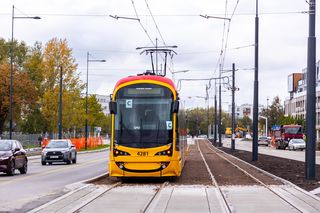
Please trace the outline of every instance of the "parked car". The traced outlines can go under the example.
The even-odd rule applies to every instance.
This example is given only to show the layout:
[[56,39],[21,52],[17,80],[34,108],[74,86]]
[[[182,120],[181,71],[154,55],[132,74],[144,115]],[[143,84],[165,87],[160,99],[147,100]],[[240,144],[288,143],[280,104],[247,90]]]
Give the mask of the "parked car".
[[198,136],[198,138],[202,138],[206,139],[207,137],[207,135],[202,134]]
[[0,172],[3,172],[8,174],[9,175],[13,175],[15,174],[15,170],[18,169],[21,174],[25,174],[27,173],[28,163],[28,159],[26,153],[26,152],[23,148],[20,142],[16,140],[0,140]]
[[259,136],[258,141],[258,145],[263,145],[268,146],[269,145],[268,138],[265,136]]
[[251,134],[247,133],[245,136],[245,139],[252,140],[252,138]]
[[295,150],[299,149],[302,150],[306,148],[306,144],[304,140],[302,139],[291,139],[288,144],[288,149],[291,150]]
[[46,147],[42,150],[41,157],[41,161],[42,165],[46,165],[46,163],[52,164],[54,162],[66,162],[67,164],[76,163],[77,161],[77,152],[75,147],[69,139],[62,139],[58,140],[51,140]]

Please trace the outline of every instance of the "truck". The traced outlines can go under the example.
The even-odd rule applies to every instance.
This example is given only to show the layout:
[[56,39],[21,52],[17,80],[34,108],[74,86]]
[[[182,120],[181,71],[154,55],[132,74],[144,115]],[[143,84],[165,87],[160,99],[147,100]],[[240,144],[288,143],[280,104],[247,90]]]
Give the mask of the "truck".
[[303,139],[303,137],[302,126],[300,125],[292,124],[290,125],[280,125],[282,126],[276,125],[272,126],[272,145],[277,149],[286,149],[288,146],[289,141],[292,139]]

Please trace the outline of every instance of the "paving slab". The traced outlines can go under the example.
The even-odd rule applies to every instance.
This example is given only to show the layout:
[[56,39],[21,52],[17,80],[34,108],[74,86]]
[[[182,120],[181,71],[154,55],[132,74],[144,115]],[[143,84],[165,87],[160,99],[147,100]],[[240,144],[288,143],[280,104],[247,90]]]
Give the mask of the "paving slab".
[[85,196],[98,189],[99,187],[95,185],[91,184],[87,184],[89,185],[85,185],[77,190],[75,190],[60,197],[53,201],[31,211],[28,213],[40,213],[55,212],[59,212],[60,210],[69,206],[70,207],[71,205],[71,208],[75,206],[75,202]]
[[99,212],[118,213],[116,212],[136,213],[141,211],[149,200],[150,200],[155,193],[157,188],[156,186],[121,186],[113,189],[105,193],[81,209],[80,212],[93,213]]
[[301,190],[299,190],[295,187],[294,187],[286,185],[278,187],[273,187],[273,191],[274,190],[281,195],[285,197],[290,203],[294,203],[294,204],[297,208],[303,212],[316,213],[320,211],[320,199],[314,196],[311,196]]
[[267,212],[265,213],[275,212],[273,213],[286,212],[290,213],[295,212],[299,212],[287,203],[281,199],[269,190],[264,187],[260,186],[229,186],[225,187],[221,187],[223,192],[226,196],[227,202],[231,204],[235,212],[240,213],[254,213],[258,212],[260,213]]
[[197,212],[210,212],[210,206],[208,200],[208,195],[205,187],[202,186],[198,187],[178,187],[170,186],[162,190],[158,196],[158,198],[154,200],[153,204],[149,207],[148,212],[165,212],[169,213],[173,212],[177,213],[182,212],[180,213]]

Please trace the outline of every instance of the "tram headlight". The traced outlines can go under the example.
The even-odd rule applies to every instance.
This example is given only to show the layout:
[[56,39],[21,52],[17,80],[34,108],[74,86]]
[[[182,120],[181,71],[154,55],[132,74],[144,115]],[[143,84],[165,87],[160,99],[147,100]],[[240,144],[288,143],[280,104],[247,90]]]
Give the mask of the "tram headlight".
[[124,163],[122,162],[117,162],[116,164],[120,169],[124,169]]
[[161,165],[162,170],[163,169],[168,168],[166,167],[170,164],[167,162],[162,162]]
[[158,152],[157,154],[156,152],[156,156],[172,156],[172,151],[170,146],[170,149]]
[[129,156],[131,155],[127,152],[116,149],[115,148],[113,152],[115,157],[118,156]]

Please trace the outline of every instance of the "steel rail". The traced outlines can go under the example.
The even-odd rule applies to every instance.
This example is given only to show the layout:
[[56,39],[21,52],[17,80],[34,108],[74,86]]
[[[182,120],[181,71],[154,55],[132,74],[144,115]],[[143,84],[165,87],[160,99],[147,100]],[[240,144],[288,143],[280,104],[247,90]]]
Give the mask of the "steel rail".
[[225,196],[222,191],[210,169],[207,163],[199,146],[199,140],[196,140],[196,142],[198,150],[199,151],[203,161],[204,162],[208,172],[211,178],[212,182],[212,184],[216,186],[217,190],[216,191],[219,198],[222,199],[224,208],[230,213],[232,212],[231,208],[227,201]]
[[121,185],[123,183],[119,181],[120,182],[117,182],[112,185],[108,188],[92,198],[91,200],[90,198],[90,201],[84,203],[83,205],[77,206],[77,208],[72,210],[72,212],[78,212],[84,207],[91,203],[95,200],[97,199],[106,193],[115,188]]
[[159,194],[159,193],[165,186],[169,184],[169,182],[165,181],[167,182],[165,182],[158,188],[154,194],[148,201],[144,207],[140,210],[141,213],[145,213],[148,209],[151,204]]
[[270,191],[288,204],[295,209],[300,212],[305,212],[305,209],[300,209],[289,201],[289,200],[280,195],[280,194],[264,183],[259,179],[248,172],[244,169],[242,168],[238,165],[233,162],[220,154],[221,153],[228,155],[227,153],[221,151],[215,147],[212,146],[212,148],[206,141],[206,146],[212,151],[214,152],[220,157],[228,162],[234,166],[246,175],[251,178],[255,181],[260,184],[264,187],[268,189]]

